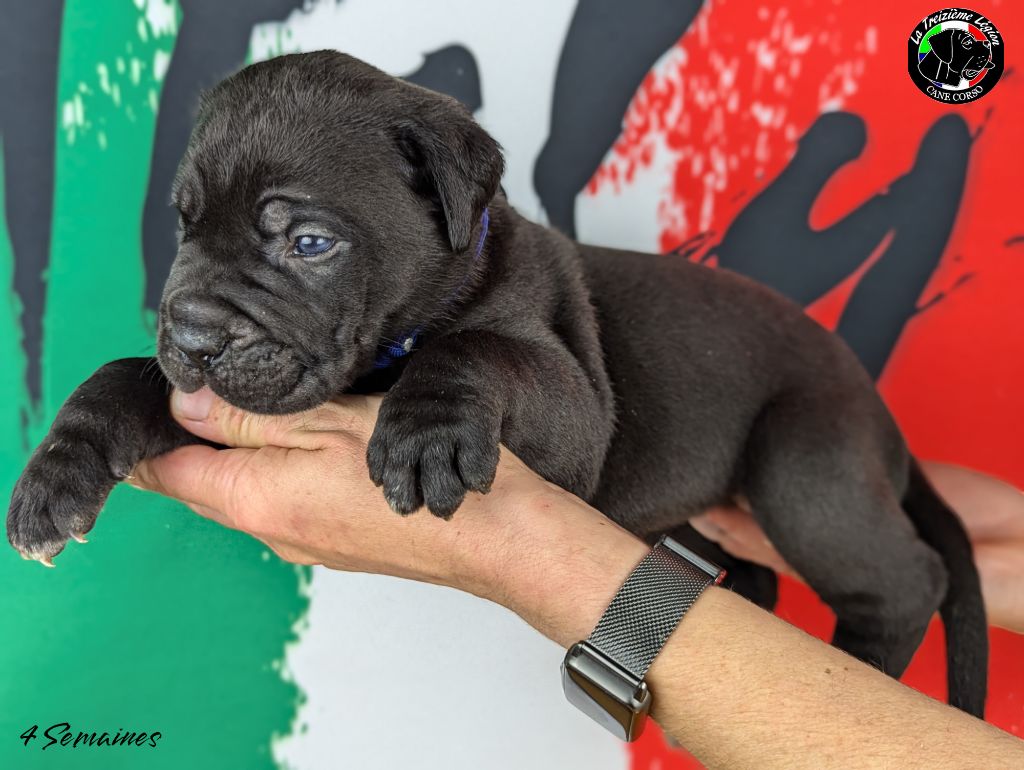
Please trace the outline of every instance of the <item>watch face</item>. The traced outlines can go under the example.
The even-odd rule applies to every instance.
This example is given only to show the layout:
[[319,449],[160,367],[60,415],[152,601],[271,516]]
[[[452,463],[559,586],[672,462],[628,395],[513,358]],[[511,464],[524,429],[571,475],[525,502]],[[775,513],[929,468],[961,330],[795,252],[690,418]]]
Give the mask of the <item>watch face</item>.
[[567,700],[622,740],[627,741],[635,740],[642,733],[650,706],[650,693],[644,682],[629,680],[613,667],[604,663],[598,653],[593,652],[583,643],[577,643],[567,654],[562,666],[563,687]]
[[[563,668],[563,687],[567,700],[595,721],[624,741],[629,740],[630,724],[632,720],[632,713],[626,713],[621,703],[613,702],[589,680],[578,678],[570,670]],[[594,696],[602,698],[601,704]]]

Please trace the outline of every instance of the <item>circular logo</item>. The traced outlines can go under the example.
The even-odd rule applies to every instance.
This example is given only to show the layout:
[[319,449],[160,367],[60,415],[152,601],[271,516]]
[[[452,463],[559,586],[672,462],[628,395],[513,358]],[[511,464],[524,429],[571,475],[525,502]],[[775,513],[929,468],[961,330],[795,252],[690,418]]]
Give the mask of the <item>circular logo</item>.
[[931,14],[923,19],[911,33],[908,43],[908,67],[910,76],[921,91],[936,101],[952,104],[960,104],[974,101],[991,91],[1002,75],[1004,63],[1004,40],[995,25],[984,15],[965,8],[947,8]]

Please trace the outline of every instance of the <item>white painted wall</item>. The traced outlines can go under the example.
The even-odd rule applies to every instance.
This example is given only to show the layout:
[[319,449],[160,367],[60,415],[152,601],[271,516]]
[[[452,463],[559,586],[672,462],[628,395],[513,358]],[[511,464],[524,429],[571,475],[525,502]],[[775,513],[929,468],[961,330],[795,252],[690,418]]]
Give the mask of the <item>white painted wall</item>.
[[[367,770],[480,768],[518,770],[552,768],[610,770],[628,767],[626,747],[563,701],[558,668],[563,652],[501,607],[449,590],[390,578],[336,573],[318,567],[313,574],[308,624],[286,658],[286,669],[307,695],[295,730],[275,743],[277,760],[299,770],[353,769]],[[484,13],[478,0],[317,0],[281,24],[262,24],[253,31],[252,50],[255,60],[281,52],[337,48],[397,75],[418,70],[425,54],[456,42],[472,50],[480,70],[483,108],[476,117],[503,145],[509,167],[503,182],[513,204],[527,217],[544,219],[532,181],[534,161],[546,140],[557,59],[575,6],[571,0],[527,0],[488,4]],[[605,187],[597,196],[580,196],[577,210],[581,240],[651,250],[657,245],[656,202],[670,181],[670,169],[656,163],[621,193]]]

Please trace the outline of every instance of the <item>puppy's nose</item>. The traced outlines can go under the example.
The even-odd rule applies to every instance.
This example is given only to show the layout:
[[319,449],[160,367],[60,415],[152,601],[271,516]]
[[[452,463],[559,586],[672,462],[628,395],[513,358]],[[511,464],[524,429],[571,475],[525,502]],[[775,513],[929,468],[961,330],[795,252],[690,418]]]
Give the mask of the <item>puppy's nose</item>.
[[171,298],[168,304],[168,311],[170,319],[169,332],[170,340],[178,350],[200,368],[209,368],[216,365],[229,340],[226,325],[229,314],[227,310],[214,301],[192,296],[179,294]]

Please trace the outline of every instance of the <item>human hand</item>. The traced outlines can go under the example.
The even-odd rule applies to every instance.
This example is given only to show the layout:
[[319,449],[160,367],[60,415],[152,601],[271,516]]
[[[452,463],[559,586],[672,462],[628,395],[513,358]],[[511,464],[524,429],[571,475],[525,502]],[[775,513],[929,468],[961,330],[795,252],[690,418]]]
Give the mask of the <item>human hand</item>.
[[[188,396],[175,392],[171,405],[176,419],[193,433],[231,448],[220,450],[195,444],[139,464],[134,485],[180,498],[201,514],[259,537],[285,559],[300,563],[402,576],[452,586],[504,604],[563,647],[587,636],[625,577],[650,548],[572,495],[545,482],[504,449],[490,494],[470,494],[450,522],[423,511],[406,517],[393,513],[369,478],[365,457],[380,398],[352,396],[298,415],[262,417],[240,412],[205,390]],[[991,766],[1010,766],[1020,750],[1011,738],[920,696],[755,608],[729,592],[711,588],[692,609],[648,671],[656,717],[670,734],[713,764],[769,765],[789,768],[800,757],[826,752],[850,760],[863,759],[863,745],[882,746],[887,757],[921,757],[921,746],[905,740],[909,718],[922,734],[935,734],[946,742],[930,747],[931,755],[946,756],[954,745]],[[738,709],[752,718],[736,721]]]
[[[959,515],[972,541],[990,623],[1020,633],[1024,633],[1024,494],[1009,484],[972,470],[942,463],[923,462],[921,466],[939,493]],[[689,521],[697,531],[735,556],[764,565],[780,573],[801,579],[774,548],[748,510],[741,504],[735,508],[717,507]]]
[[504,448],[496,477],[489,494],[471,493],[450,522],[421,511],[405,517],[393,512],[370,479],[365,457],[381,397],[350,396],[303,413],[281,416],[258,416],[236,409],[205,389],[189,395],[174,391],[171,412],[193,434],[231,448],[220,450],[204,445],[190,445],[138,464],[130,484],[181,500],[199,514],[257,537],[285,560],[300,564],[321,564],[334,569],[385,574],[460,588],[507,606],[551,638],[569,643],[587,635],[607,599],[592,587],[605,584],[619,561],[623,578],[648,548],[577,498],[540,478]]
[[453,526],[431,521],[431,517],[403,517],[389,511],[382,494],[369,479],[364,456],[381,401],[379,397],[352,396],[309,412],[279,417],[257,416],[234,408],[205,388],[196,394],[172,393],[172,414],[195,435],[231,447],[222,451],[203,445],[192,445],[139,464],[132,475],[134,485],[180,499],[198,513],[231,528],[243,530],[259,538],[283,559],[300,564],[322,564],[336,569],[390,574],[438,583],[459,583],[466,565],[455,542],[467,516]]

